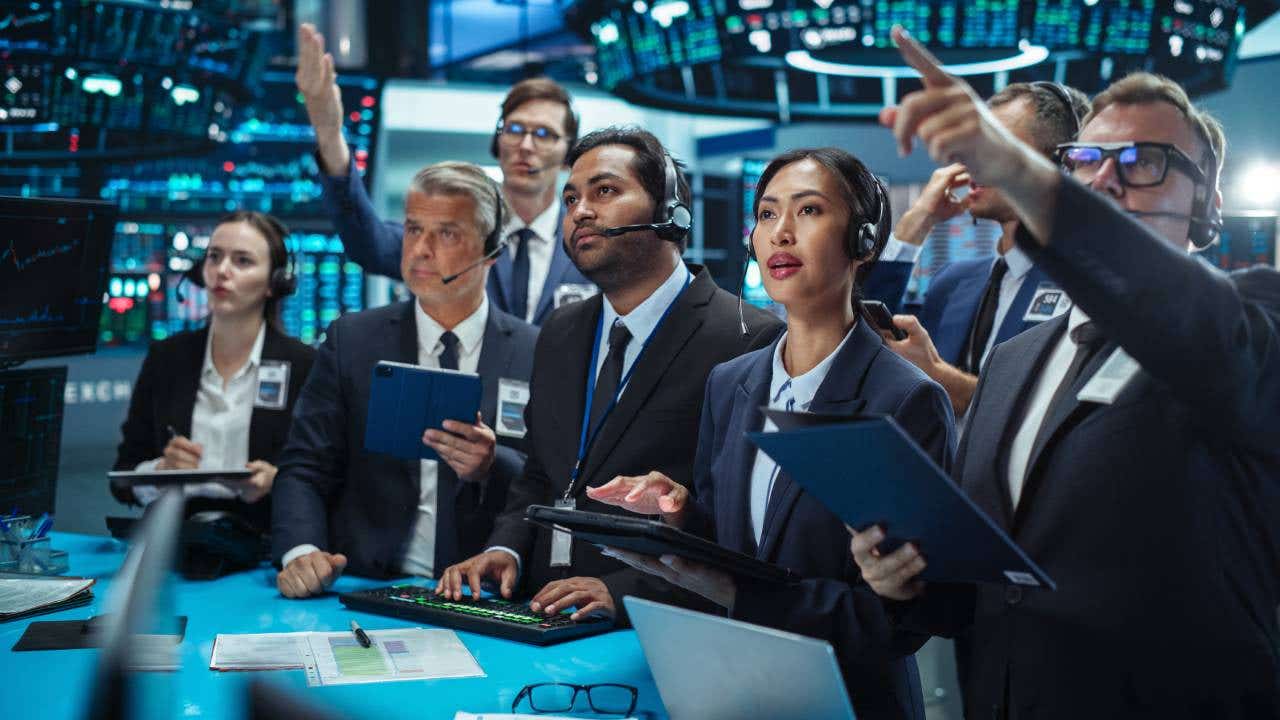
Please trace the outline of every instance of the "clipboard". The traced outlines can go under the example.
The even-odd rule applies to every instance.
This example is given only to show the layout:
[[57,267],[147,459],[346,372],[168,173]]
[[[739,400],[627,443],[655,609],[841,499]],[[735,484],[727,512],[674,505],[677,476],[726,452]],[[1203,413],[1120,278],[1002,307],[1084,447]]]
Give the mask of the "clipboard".
[[526,520],[546,528],[567,530],[583,540],[601,547],[613,547],[655,557],[671,554],[715,567],[739,578],[747,578],[771,584],[796,584],[802,578],[793,571],[740,553],[658,521],[641,518],[530,504],[526,511]]
[[442,369],[433,369],[390,361],[379,361],[372,371],[364,444],[366,450],[412,460],[440,460],[436,451],[422,442],[422,435],[426,429],[442,429],[444,420],[448,419],[473,424],[481,405],[482,383],[478,374]]
[[850,526],[859,530],[879,523],[888,534],[881,548],[890,550],[910,540],[920,548],[929,562],[921,577],[929,581],[1010,584],[1056,589],[1056,583],[1018,547],[892,419],[884,415],[837,419],[830,417],[787,417],[807,414],[771,410],[766,412],[783,431],[747,433],[748,438],[787,472],[791,478]]

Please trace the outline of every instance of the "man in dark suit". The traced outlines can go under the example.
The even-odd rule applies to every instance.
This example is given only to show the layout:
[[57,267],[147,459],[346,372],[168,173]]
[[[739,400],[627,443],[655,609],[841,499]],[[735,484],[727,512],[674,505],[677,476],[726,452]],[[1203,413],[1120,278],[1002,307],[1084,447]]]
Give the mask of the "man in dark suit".
[[[531,78],[513,86],[503,102],[491,149],[503,172],[503,193],[513,212],[503,227],[502,239],[511,251],[500,255],[488,278],[487,290],[493,307],[539,326],[555,307],[596,291],[565,255],[560,237],[561,213],[557,196],[558,172],[577,137],[578,125],[569,94],[562,86],[547,78]],[[324,53],[324,39],[312,25],[303,23],[299,29],[297,82],[317,137],[316,155],[327,208],[349,256],[367,271],[400,280],[402,227],[397,222],[380,220],[374,210],[342,132],[344,114],[331,55]]]
[[[1142,73],[1123,78],[1098,96],[1078,140],[1062,150],[1068,177],[1000,130],[964,82],[944,74],[924,51],[900,35],[905,57],[925,76],[925,89],[881,116],[906,146],[917,132],[937,158],[959,158],[981,181],[1006,192],[1023,222],[1016,239],[1076,301],[1070,315],[1043,324],[998,347],[983,372],[957,462],[958,483],[1058,584],[1057,592],[1019,587],[923,585],[913,579],[927,563],[910,544],[882,557],[870,552],[883,535],[876,529],[854,535],[851,550],[865,578],[891,605],[900,625],[944,634],[971,627],[972,646],[965,691],[968,716],[1005,718],[1280,718],[1280,566],[1280,448],[1275,433],[1280,424],[1280,274],[1266,267],[1227,276],[1187,256],[1188,239],[1200,246],[1212,240],[1221,198],[1216,189],[1225,144],[1221,128],[1168,79]],[[966,118],[961,132],[941,140],[925,121],[936,113]]]
[[[496,439],[506,424],[496,416],[499,387],[527,388],[536,329],[490,305],[484,290],[491,259],[484,259],[500,240],[501,194],[479,167],[462,163],[438,163],[418,173],[407,196],[402,273],[415,299],[339,318],[330,327],[296,409],[289,441],[281,459],[273,516],[273,556],[282,568],[276,583],[286,597],[303,597],[321,592],[348,566],[360,574],[382,577],[410,574],[433,576],[449,564],[478,550],[504,504],[507,485],[523,464],[519,437]],[[473,424],[446,421],[444,429],[427,429],[423,438],[445,461],[409,461],[365,451],[364,442],[372,369],[381,359],[477,373],[483,381],[481,417]]]
[[568,500],[578,508],[599,512],[623,512],[586,498],[585,487],[657,469],[680,482],[690,483],[705,383],[712,366],[770,342],[781,324],[771,314],[748,307],[740,319],[738,299],[717,287],[705,268],[680,262],[688,223],[688,183],[656,138],[641,129],[611,128],[587,135],[571,152],[572,174],[564,189],[566,249],[580,270],[601,288],[603,295],[556,310],[543,326],[536,349],[527,418],[529,456],[524,475],[512,486],[507,509],[498,519],[487,551],[447,570],[437,590],[457,598],[465,583],[477,592],[482,578],[498,581],[503,597],[533,594],[532,609],[551,613],[575,605],[578,617],[588,613],[620,614],[622,596],[666,597],[672,590],[666,583],[628,568],[580,541],[561,546],[550,534],[523,521],[526,506]]
[[[888,345],[946,388],[957,417],[963,416],[976,387],[978,371],[994,346],[1070,308],[1070,301],[1040,267],[1013,242],[1019,223],[1016,214],[998,189],[975,184],[963,200],[957,200],[951,190],[971,183],[965,166],[955,163],[936,170],[919,198],[896,224],[894,242],[919,248],[935,225],[967,211],[975,218],[994,220],[1003,226],[996,257],[953,262],[945,266],[931,279],[919,317],[898,316],[894,322],[908,333],[900,342],[885,334]],[[1050,83],[1012,83],[987,101],[993,115],[1014,136],[1051,158],[1058,144],[1074,139],[1080,118],[1088,113],[1089,101],[1080,91]],[[1048,296],[1060,301],[1041,307]]]

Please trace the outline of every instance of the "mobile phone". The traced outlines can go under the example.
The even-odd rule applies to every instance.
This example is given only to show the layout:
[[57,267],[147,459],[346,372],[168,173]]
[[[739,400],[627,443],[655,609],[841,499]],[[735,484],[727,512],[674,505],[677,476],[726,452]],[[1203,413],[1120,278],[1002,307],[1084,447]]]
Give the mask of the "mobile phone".
[[895,340],[905,340],[908,334],[893,323],[893,316],[884,303],[876,300],[865,300],[861,303],[864,311],[873,324],[881,330],[890,332]]

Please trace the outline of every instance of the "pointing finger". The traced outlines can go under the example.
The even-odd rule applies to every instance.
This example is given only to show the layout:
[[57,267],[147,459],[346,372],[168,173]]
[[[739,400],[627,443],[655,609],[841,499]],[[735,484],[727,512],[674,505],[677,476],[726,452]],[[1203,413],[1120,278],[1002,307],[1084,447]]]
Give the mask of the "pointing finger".
[[895,26],[892,31],[893,38],[905,62],[920,73],[927,87],[941,87],[954,84],[957,80],[946,72],[937,58],[900,26]]

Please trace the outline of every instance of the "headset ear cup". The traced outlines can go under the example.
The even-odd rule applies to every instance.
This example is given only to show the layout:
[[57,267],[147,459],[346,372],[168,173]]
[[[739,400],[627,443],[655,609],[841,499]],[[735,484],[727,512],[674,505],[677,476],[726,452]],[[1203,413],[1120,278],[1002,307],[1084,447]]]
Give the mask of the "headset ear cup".
[[754,224],[749,234],[747,245],[747,257],[749,261],[757,261],[756,254],[754,248],[754,234],[756,227]]
[[190,283],[198,287],[204,288],[206,285],[203,275],[203,270],[205,262],[204,256],[195,261],[191,268],[185,271],[183,275]]

